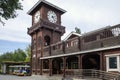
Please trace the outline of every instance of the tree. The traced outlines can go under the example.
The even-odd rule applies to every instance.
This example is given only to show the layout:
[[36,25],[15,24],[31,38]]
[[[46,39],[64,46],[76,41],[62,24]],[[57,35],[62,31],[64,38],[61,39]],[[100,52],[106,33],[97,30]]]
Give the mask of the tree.
[[75,32],[79,34],[81,34],[81,30],[77,27],[75,27]]
[[13,52],[7,52],[1,55],[0,56],[0,62],[5,61],[14,61],[16,62],[23,61],[21,62],[25,61],[26,57],[26,56],[25,52],[21,49],[18,49]]
[[31,46],[29,45],[26,49],[25,51],[26,55],[25,63],[26,62],[30,62],[31,50]]
[[15,12],[18,10],[22,10],[22,6],[20,2],[20,0],[0,0],[0,23],[2,23],[4,25],[5,24],[2,20],[3,17],[6,21],[7,20],[11,18],[15,18],[18,14]]
[[13,61],[17,61],[16,62],[22,61],[22,62],[26,59],[26,55],[24,51],[22,49],[18,49],[14,51],[13,57]]

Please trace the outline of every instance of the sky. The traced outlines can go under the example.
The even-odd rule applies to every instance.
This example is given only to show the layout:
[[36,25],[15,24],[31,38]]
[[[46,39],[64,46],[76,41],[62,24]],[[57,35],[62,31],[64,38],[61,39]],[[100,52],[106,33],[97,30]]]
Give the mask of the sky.
[[[101,27],[105,27],[111,25],[111,26],[115,25],[120,24],[120,4],[119,6],[120,0],[46,0],[57,6],[61,8],[62,8],[67,11],[66,13],[62,15],[62,25],[66,27],[66,32],[63,36],[62,39],[64,39],[72,30],[73,32],[75,27],[76,27],[80,28],[82,33],[84,33],[101,28]],[[11,51],[17,48],[25,48],[29,43],[30,45],[31,40],[30,36],[27,33],[27,28],[31,27],[31,16],[27,14],[28,10],[32,8],[38,1],[39,0],[21,0],[23,6],[23,10],[19,11],[17,11],[18,17],[14,19],[4,20],[5,24],[5,26],[2,26],[2,24],[0,24],[0,54],[9,51]],[[12,45],[13,44],[15,45]]]

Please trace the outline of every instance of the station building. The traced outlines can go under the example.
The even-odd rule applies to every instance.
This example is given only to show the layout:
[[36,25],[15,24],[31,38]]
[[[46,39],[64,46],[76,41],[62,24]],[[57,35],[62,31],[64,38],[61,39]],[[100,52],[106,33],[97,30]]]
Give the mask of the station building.
[[63,40],[61,40],[61,36],[65,33],[65,26],[62,26],[61,23],[61,17],[66,11],[55,5],[45,0],[39,0],[28,12],[28,14],[32,16],[32,26],[28,28],[28,33],[31,37],[31,63],[31,70],[32,74],[39,75],[53,75],[58,74],[65,75],[67,71],[68,72],[72,72],[73,70],[86,69],[93,69],[105,71],[109,72],[120,72],[120,24],[117,25],[104,27],[93,31],[82,34],[77,34],[79,33],[72,32]]

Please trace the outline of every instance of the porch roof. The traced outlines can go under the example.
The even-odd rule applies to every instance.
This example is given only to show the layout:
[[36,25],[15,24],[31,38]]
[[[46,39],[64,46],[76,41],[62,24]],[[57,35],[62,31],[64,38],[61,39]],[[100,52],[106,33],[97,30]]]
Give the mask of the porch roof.
[[60,57],[69,56],[76,55],[89,53],[94,52],[102,51],[112,49],[120,48],[120,45],[116,45],[118,46],[114,46],[108,47],[100,48],[89,50],[76,52],[73,53],[63,54],[52,56],[44,57],[39,58],[41,59],[47,59]]
[[26,68],[31,66],[28,65],[12,65],[8,67],[15,68],[25,67]]

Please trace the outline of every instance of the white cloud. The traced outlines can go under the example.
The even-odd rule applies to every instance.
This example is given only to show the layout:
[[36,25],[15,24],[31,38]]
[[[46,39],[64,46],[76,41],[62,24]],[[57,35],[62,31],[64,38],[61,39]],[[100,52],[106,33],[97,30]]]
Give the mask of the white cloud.
[[[119,5],[120,1],[118,0],[65,0],[67,1],[61,0],[47,0],[54,4],[66,10],[67,11],[62,17],[62,25],[66,26],[66,31],[67,29],[65,36],[69,33],[74,30],[74,27],[78,27],[81,28],[82,32],[87,32],[98,28],[107,26],[108,25],[115,25],[120,23],[120,15],[119,17],[120,11],[120,7]],[[0,29],[0,39],[16,41],[25,42],[30,42],[30,37],[31,36],[27,35],[27,28],[31,26],[31,16],[26,14],[28,13],[26,12],[39,0],[24,0],[22,3],[24,10],[22,11],[18,11],[19,16],[17,18],[8,20],[9,21],[5,21],[6,23],[6,25]],[[1,27],[1,23],[0,25]]]

